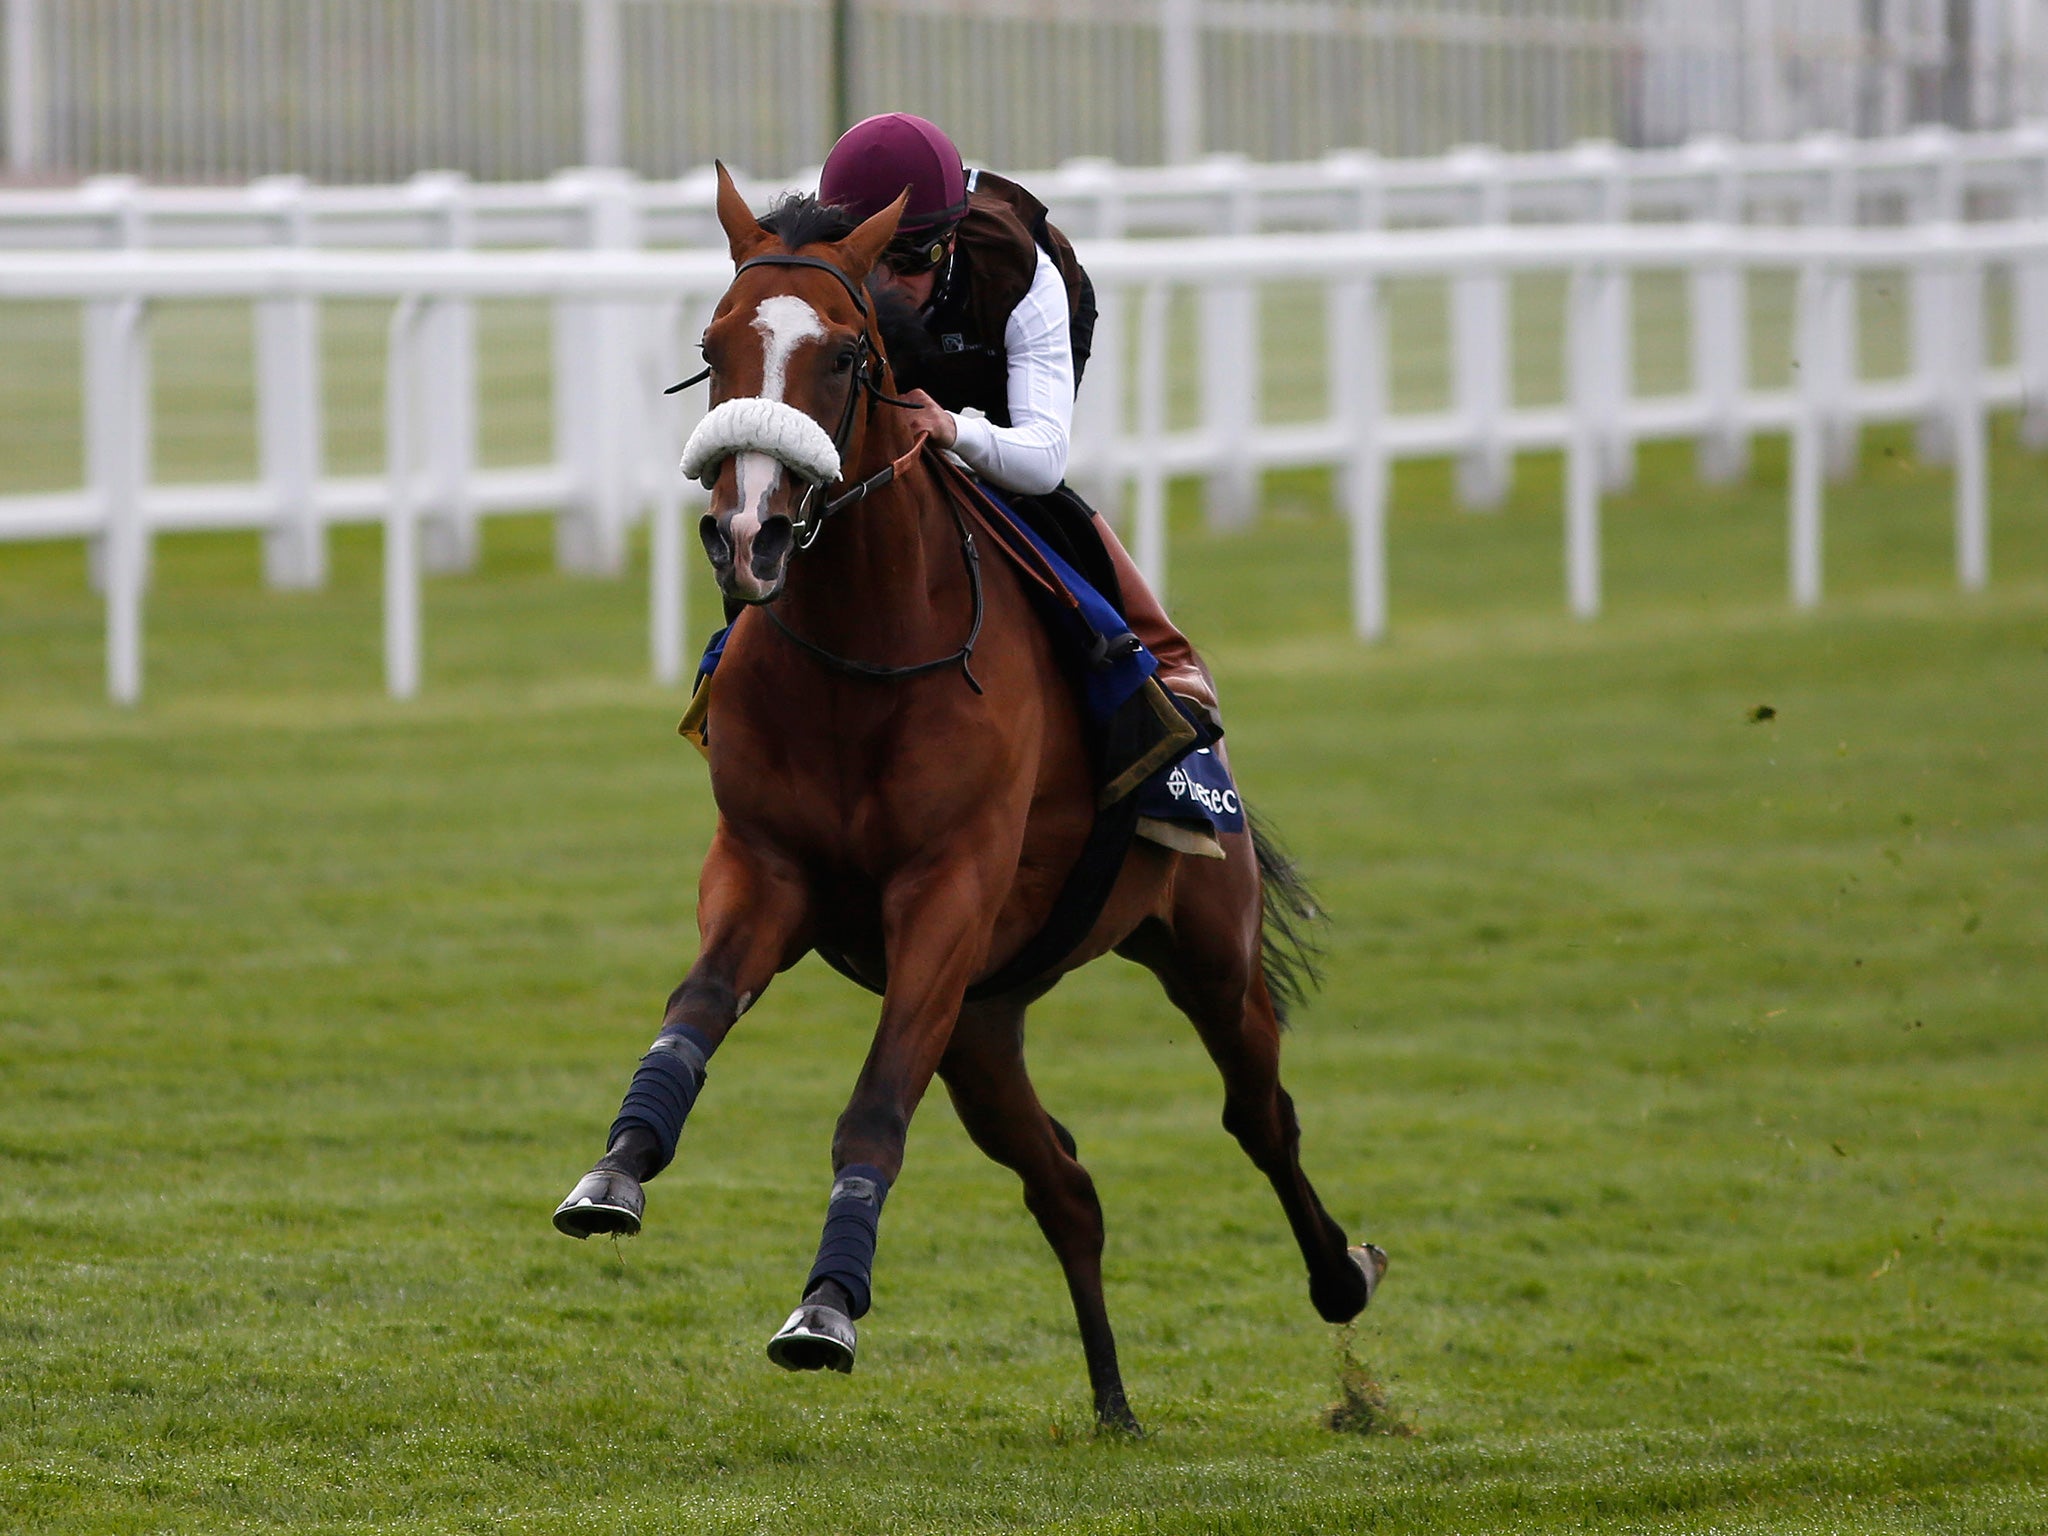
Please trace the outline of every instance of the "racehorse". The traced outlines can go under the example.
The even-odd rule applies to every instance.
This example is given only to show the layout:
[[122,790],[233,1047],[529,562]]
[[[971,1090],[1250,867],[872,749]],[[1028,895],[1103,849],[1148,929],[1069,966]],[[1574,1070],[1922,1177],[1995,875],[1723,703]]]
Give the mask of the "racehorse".
[[815,205],[760,223],[720,167],[717,208],[737,271],[702,340],[713,403],[683,464],[713,489],[699,532],[726,598],[767,612],[742,611],[718,663],[707,746],[718,821],[700,877],[700,956],[668,1001],[659,1038],[641,1062],[604,1156],[555,1213],[569,1235],[639,1231],[646,1182],[668,1164],[712,1052],[779,973],[815,948],[883,994],[878,1028],[831,1145],[835,1177],[819,1256],[798,1309],[770,1343],[770,1358],[791,1369],[852,1369],[856,1320],[867,1310],[880,1206],[901,1169],[909,1121],[936,1073],[975,1144],[1015,1173],[1072,1292],[1099,1423],[1134,1432],[1102,1289],[1103,1213],[1072,1136],[1040,1104],[1023,1060],[1025,1010],[1065,973],[1112,950],[1149,968],[1193,1024],[1224,1079],[1223,1124],[1274,1187],[1307,1264],[1311,1302],[1325,1320],[1346,1322],[1367,1306],[1388,1261],[1373,1244],[1350,1245],[1300,1168],[1296,1114],[1277,1074],[1282,1010],[1312,973],[1293,929],[1315,912],[1297,873],[1256,826],[1224,835],[1221,861],[1132,840],[1094,924],[1062,960],[992,996],[975,985],[997,976],[1041,928],[1092,830],[1098,805],[1083,717],[1019,570],[1003,558],[983,560],[956,488],[903,422],[866,278],[893,235],[903,201],[858,225]]

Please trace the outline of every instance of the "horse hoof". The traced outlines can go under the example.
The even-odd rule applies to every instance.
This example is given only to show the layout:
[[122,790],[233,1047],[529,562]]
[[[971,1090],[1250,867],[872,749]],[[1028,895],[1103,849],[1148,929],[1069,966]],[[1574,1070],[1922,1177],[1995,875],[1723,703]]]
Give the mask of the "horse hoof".
[[827,1369],[850,1375],[855,1360],[856,1332],[852,1319],[837,1309],[820,1304],[805,1304],[796,1310],[769,1342],[767,1352],[771,1361],[784,1369],[807,1371]]
[[1365,1305],[1369,1305],[1385,1274],[1390,1261],[1384,1250],[1370,1242],[1350,1247],[1347,1252],[1365,1279],[1366,1289]]
[[1144,1431],[1127,1403],[1120,1399],[1106,1407],[1097,1407],[1097,1434],[1105,1436],[1123,1436],[1133,1439],[1144,1439]]
[[553,1225],[563,1234],[580,1239],[603,1234],[637,1235],[641,1228],[645,1194],[639,1182],[626,1173],[598,1167],[582,1179],[554,1212]]
[[1348,1323],[1365,1310],[1377,1290],[1388,1263],[1386,1253],[1370,1243],[1351,1246],[1344,1253],[1349,1263],[1335,1266],[1328,1272],[1311,1278],[1311,1300],[1319,1315],[1328,1323]]

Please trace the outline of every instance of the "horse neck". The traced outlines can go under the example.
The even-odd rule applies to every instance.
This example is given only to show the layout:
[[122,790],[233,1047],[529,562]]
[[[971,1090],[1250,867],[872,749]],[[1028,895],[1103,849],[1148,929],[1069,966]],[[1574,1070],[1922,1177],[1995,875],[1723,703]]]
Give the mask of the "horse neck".
[[[784,617],[815,643],[888,664],[906,664],[955,646],[966,607],[964,566],[958,552],[959,538],[942,489],[921,461],[914,461],[896,481],[835,517],[812,548],[795,555],[781,605]],[[857,466],[846,473],[846,484],[872,474],[910,449],[914,439],[895,408],[871,404]]]

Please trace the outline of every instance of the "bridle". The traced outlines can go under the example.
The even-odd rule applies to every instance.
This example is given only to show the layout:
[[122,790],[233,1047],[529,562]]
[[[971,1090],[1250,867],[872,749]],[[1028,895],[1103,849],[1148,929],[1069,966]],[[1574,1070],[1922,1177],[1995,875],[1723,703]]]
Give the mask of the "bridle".
[[[852,300],[863,322],[845,402],[830,440],[843,463],[858,404],[864,393],[876,403],[913,410],[917,403],[883,393],[874,368],[876,357],[872,339],[873,314],[866,295],[838,266],[822,259],[790,253],[778,253],[753,257],[736,267],[734,281],[752,268],[767,266],[805,267],[825,271],[838,281]],[[922,436],[907,454],[818,507],[815,500],[826,487],[818,484],[807,485],[792,521],[798,550],[807,550],[816,540],[828,519],[891,483],[922,452]],[[708,379],[712,370],[708,367],[664,391],[671,394]]]
[[[967,638],[957,650],[943,657],[906,666],[888,667],[839,656],[801,637],[767,604],[768,617],[788,639],[828,666],[849,675],[884,680],[915,676],[957,664],[969,686],[978,694],[984,692],[970,669],[972,654],[984,622],[984,597],[978,550],[950,486],[943,475],[938,480],[961,539],[972,595],[972,618]],[[773,253],[750,258],[736,267],[734,281],[754,267],[777,266],[816,268],[833,276],[847,292],[863,321],[844,406],[830,440],[843,466],[858,404],[864,394],[877,404],[915,410],[917,403],[885,394],[876,378],[873,311],[860,287],[832,262],[792,253]],[[920,434],[907,453],[812,510],[824,485],[807,485],[792,519],[796,552],[806,551],[814,544],[831,517],[889,485],[919,457],[928,444],[928,434]],[[710,366],[664,391],[670,395],[710,377]]]

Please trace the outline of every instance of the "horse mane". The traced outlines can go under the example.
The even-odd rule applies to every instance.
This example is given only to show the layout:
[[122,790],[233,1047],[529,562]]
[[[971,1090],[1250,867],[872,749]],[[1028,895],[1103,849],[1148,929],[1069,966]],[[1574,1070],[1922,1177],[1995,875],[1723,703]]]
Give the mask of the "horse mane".
[[[865,286],[875,309],[877,331],[898,390],[918,389],[922,363],[939,350],[916,307],[897,290],[877,283],[871,273]],[[791,253],[812,244],[835,244],[852,234],[860,222],[850,211],[806,193],[790,193],[779,199],[759,221],[762,228],[778,237]]]
[[840,206],[821,202],[814,194],[790,193],[782,197],[759,221],[762,228],[781,239],[786,249],[794,253],[806,245],[839,242],[854,232],[859,222],[848,210]]

